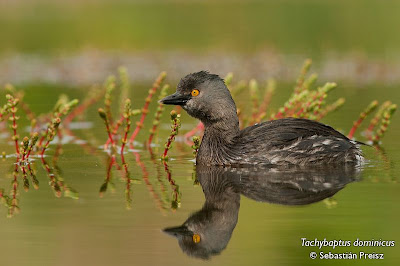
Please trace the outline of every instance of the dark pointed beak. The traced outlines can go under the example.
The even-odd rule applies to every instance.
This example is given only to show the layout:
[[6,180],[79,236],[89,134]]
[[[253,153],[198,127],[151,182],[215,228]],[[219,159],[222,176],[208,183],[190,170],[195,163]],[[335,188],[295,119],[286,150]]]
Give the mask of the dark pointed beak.
[[178,105],[182,106],[186,104],[186,103],[190,98],[190,96],[188,96],[182,95],[177,92],[174,93],[174,94],[167,96],[163,99],[159,101],[162,103],[168,105]]
[[185,225],[181,225],[183,226],[173,227],[166,228],[162,231],[164,232],[171,236],[177,237],[180,236],[192,236],[193,234],[193,232],[188,229]]

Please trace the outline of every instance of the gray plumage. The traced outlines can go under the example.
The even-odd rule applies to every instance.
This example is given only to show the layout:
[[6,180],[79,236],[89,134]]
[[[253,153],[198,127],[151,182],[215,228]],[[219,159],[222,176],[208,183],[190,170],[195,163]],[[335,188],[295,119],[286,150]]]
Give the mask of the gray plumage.
[[[358,164],[363,161],[363,157],[359,145],[331,127],[312,120],[293,118],[288,118],[270,121],[254,125],[240,131],[236,106],[227,87],[219,76],[202,71],[187,75],[178,84],[176,93],[161,100],[164,104],[181,105],[188,114],[202,121],[205,126],[205,131],[196,160],[197,164],[216,165],[298,165],[334,164]],[[195,96],[190,95],[193,89],[199,90],[199,95]]]

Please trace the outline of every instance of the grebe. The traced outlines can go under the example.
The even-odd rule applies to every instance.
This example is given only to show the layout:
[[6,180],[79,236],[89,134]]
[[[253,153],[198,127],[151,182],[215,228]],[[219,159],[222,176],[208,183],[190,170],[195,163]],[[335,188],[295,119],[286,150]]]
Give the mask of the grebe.
[[336,164],[357,164],[364,160],[358,142],[353,141],[331,127],[312,120],[297,118],[287,118],[269,121],[253,125],[240,131],[236,106],[229,91],[224,82],[219,76],[205,71],[190,74],[181,79],[174,94],[168,96],[161,100],[162,104],[179,105],[191,116],[201,120],[205,127],[204,135],[196,159],[196,164],[209,165],[293,165]]

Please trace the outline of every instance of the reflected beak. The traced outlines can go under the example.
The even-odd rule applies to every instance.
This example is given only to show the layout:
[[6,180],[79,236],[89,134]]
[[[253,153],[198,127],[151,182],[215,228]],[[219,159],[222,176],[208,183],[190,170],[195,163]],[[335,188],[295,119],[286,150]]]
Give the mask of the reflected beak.
[[166,228],[162,231],[164,232],[171,236],[177,237],[180,236],[192,236],[193,234],[193,232],[188,229],[185,225],[181,225],[183,226],[173,227]]
[[173,94],[168,96],[161,100],[159,101],[162,103],[168,105],[178,105],[182,106],[186,104],[186,103],[190,98],[189,94],[188,96],[182,95],[177,92],[176,92]]

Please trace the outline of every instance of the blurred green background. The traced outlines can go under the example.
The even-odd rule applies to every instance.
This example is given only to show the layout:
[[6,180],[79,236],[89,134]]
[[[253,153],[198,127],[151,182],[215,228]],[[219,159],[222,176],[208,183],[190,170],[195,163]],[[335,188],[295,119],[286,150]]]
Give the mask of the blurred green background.
[[288,81],[294,80],[301,63],[307,58],[312,58],[318,71],[323,79],[348,82],[392,84],[400,82],[400,1],[356,0],[351,1],[337,0],[318,1],[314,0],[238,1],[162,0],[142,1],[116,0],[112,1],[22,0],[1,0],[0,5],[0,82],[11,82],[19,84],[33,83],[65,83],[85,85],[100,81],[120,65],[127,65],[134,79],[149,81],[162,70],[166,70],[175,81],[187,73],[204,69],[223,75],[232,70],[238,77],[248,79],[254,77],[260,79],[271,77]]
[[102,49],[145,50],[153,51],[183,49],[196,52],[203,52],[211,49],[230,50],[248,53],[267,48],[283,53],[294,53],[306,55],[315,58],[329,51],[351,52],[358,51],[374,57],[390,58],[392,54],[398,54],[400,45],[400,2],[395,0],[380,1],[376,0],[334,0],[318,1],[314,0],[236,1],[127,1],[123,0],[101,1],[42,1],[2,1],[0,12],[0,52],[13,51],[55,53],[62,51],[72,52],[86,47]]

